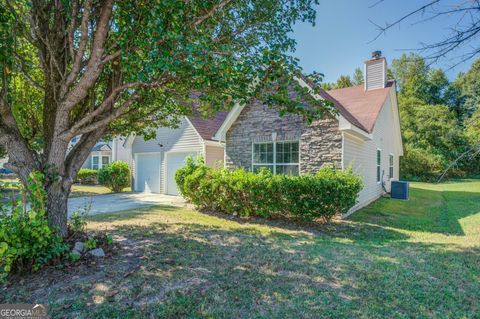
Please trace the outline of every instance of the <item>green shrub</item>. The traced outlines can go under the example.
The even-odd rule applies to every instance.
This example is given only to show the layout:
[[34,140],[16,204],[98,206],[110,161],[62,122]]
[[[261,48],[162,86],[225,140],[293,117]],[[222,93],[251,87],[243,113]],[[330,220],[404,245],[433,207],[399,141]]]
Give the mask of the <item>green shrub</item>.
[[241,216],[258,216],[267,218],[276,217],[292,217],[309,221],[321,219],[328,222],[335,215],[345,213],[355,205],[358,194],[362,187],[361,179],[353,174],[350,170],[340,171],[329,168],[323,168],[315,175],[292,176],[280,175],[273,175],[269,170],[262,170],[257,173],[247,172],[242,169],[231,171],[225,169],[217,170],[206,167],[204,163],[200,162],[187,161],[187,165],[176,173],[176,181],[183,195],[197,207],[212,210],[216,210],[231,214],[237,214]]
[[197,168],[199,163],[204,163],[204,160],[200,157],[195,160],[190,156],[186,158],[184,167],[183,168],[176,171],[175,178],[179,192],[181,195],[186,196],[186,192],[188,192],[188,190],[184,188],[184,185],[185,177],[192,174]]
[[77,174],[76,179],[75,177],[75,182],[86,185],[93,185],[98,184],[98,171],[90,169],[81,169]]
[[446,168],[447,164],[444,158],[440,155],[435,155],[423,149],[406,147],[404,156],[400,160],[400,170],[402,178],[410,180],[433,181],[439,178],[439,177]]
[[25,271],[32,270],[36,271],[53,259],[61,256],[68,251],[68,246],[63,242],[62,238],[58,236],[49,228],[45,213],[45,192],[42,186],[43,175],[39,173],[32,173],[30,177],[30,183],[28,191],[23,193],[29,197],[29,209],[26,203],[19,200],[11,205],[0,207],[0,280],[5,280],[9,273],[13,271]]
[[114,192],[120,192],[126,187],[130,186],[130,181],[131,175],[129,167],[126,162],[116,161],[103,168],[98,171],[98,175],[99,183],[105,186],[110,189]]

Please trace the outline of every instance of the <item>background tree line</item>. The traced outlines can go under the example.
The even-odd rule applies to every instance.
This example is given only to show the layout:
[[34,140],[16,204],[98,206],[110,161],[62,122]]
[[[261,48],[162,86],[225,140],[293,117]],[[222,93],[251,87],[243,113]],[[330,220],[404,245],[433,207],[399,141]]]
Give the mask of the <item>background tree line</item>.
[[[448,172],[448,176],[453,177],[475,176],[480,174],[480,162],[479,157],[480,145],[480,59],[476,60],[468,71],[464,73],[459,73],[454,81],[449,81],[444,70],[430,67],[424,58],[418,54],[410,53],[393,60],[388,71],[388,78],[396,80],[400,115],[405,154],[401,160],[401,178],[427,180],[436,180],[449,165],[462,155],[466,153]],[[343,88],[363,84],[363,75],[361,69],[357,68],[352,77],[348,75],[341,75],[336,82],[321,85],[326,89]]]

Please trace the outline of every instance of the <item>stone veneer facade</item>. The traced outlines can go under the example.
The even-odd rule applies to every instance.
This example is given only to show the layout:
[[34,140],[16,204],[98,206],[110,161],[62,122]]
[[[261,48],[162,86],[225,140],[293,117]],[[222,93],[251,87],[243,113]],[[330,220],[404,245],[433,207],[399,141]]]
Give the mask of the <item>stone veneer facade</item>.
[[334,118],[328,118],[316,121],[309,125],[303,120],[301,116],[290,114],[280,117],[277,111],[269,108],[258,101],[255,101],[245,107],[235,122],[228,131],[226,135],[225,163],[228,168],[243,167],[251,171],[253,142],[278,141],[299,141],[300,157],[300,174],[314,173],[326,164],[341,168],[342,146],[342,136],[338,126],[338,120]]

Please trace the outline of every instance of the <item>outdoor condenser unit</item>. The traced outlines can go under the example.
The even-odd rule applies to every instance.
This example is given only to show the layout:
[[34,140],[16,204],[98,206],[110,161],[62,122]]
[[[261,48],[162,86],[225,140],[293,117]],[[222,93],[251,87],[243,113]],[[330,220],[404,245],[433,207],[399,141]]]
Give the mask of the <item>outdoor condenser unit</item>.
[[391,198],[393,199],[397,199],[408,200],[409,198],[409,183],[404,181],[391,181]]

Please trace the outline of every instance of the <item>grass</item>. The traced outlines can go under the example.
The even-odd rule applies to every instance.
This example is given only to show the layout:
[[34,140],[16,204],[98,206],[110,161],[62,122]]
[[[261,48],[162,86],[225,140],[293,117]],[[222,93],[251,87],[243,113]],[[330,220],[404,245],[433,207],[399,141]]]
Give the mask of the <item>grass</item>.
[[108,230],[122,244],[123,250],[113,257],[71,269],[48,269],[15,282],[1,291],[0,303],[27,302],[48,302],[52,317],[107,318],[292,318],[480,318],[480,180],[464,180],[439,185],[411,183],[411,201],[383,199],[356,213],[348,221],[337,221],[327,225],[294,225],[282,221],[243,220],[220,215],[198,213],[186,208],[159,207],[91,217],[88,227],[92,230]]
[[[112,193],[111,190],[101,185],[80,185],[76,184],[72,186],[70,198],[99,195]],[[18,179],[10,179],[0,178],[0,183],[19,183]],[[130,192],[132,188],[128,187],[123,190],[125,192]],[[10,189],[4,189],[8,191]],[[2,190],[0,187],[0,191]]]
[[[73,185],[72,188],[71,195],[70,193],[70,198],[80,197],[87,196],[92,196],[106,194],[112,193],[113,192],[109,189],[103,186],[99,185]],[[124,192],[128,192],[131,191],[130,187],[123,189]]]

